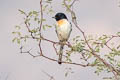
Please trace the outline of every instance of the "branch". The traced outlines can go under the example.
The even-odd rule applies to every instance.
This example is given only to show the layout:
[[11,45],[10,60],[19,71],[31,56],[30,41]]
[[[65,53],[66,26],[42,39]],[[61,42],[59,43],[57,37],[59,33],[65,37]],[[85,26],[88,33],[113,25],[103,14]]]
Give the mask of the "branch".
[[42,25],[43,21],[43,13],[42,4],[42,0],[40,0],[40,12],[41,18],[40,27],[39,31],[41,32]]
[[70,5],[70,7],[73,6],[76,1],[79,1],[77,0],[73,0],[73,1]]
[[109,46],[108,47],[108,43],[113,39],[116,38],[120,38],[120,36],[112,35],[105,43],[95,42],[95,44],[103,44],[109,49],[112,51],[114,50]]
[[[28,32],[30,32],[32,38],[35,39],[34,35],[33,37],[33,33],[30,29],[29,26],[26,21],[24,22],[28,30]],[[28,18],[27,14],[26,16],[26,20]]]
[[31,49],[27,51],[23,51],[23,46],[21,46],[20,49],[20,53],[27,53],[34,58],[39,56],[41,55],[34,55],[29,51],[33,50]]
[[108,46],[108,44],[113,38],[120,37],[120,36],[116,36],[112,35],[112,37],[107,40],[105,44],[107,48],[108,48],[112,51],[114,50]]
[[55,80],[55,78],[46,72],[44,71],[42,71],[43,73],[47,75],[50,79],[51,80]]
[[64,3],[66,7],[69,11],[71,13],[72,21],[77,29],[81,32],[87,45],[92,52],[93,55],[102,62],[103,62],[104,65],[109,68],[114,75],[116,79],[117,80],[118,80],[116,73],[118,74],[120,73],[116,71],[114,67],[107,63],[104,59],[100,58],[100,56],[95,53],[95,52],[89,44],[86,38],[85,33],[81,30],[83,29],[80,29],[77,23],[76,18],[75,12],[69,8],[65,0],[64,1]]
[[[41,12],[40,10],[41,15],[41,19],[39,32],[40,34],[40,39],[41,37],[41,30],[43,22],[43,13],[42,4],[42,0],[40,0],[40,6]],[[41,55],[44,55],[42,53],[41,42],[41,38],[39,42],[39,47]]]
[[59,54],[57,51],[56,46],[55,48],[55,44],[53,44],[54,49],[57,55]]
[[[46,59],[53,61],[58,62],[58,60],[45,56],[45,55],[38,52],[39,55],[34,55],[29,51],[33,50],[31,49],[27,51],[23,51],[23,46],[21,46],[20,49],[20,53],[26,53],[33,57],[33,58],[40,57],[40,56],[45,58]],[[84,64],[74,63],[70,62],[62,61],[62,63],[67,64],[71,64],[80,66],[84,67],[91,66],[95,66],[93,64],[89,64],[88,62],[88,64]]]

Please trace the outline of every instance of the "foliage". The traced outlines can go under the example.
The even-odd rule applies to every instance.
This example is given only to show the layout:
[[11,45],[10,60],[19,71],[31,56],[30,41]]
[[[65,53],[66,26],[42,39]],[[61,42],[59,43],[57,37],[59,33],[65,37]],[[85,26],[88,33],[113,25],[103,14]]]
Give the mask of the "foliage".
[[[63,63],[77,65],[81,66],[86,67],[90,66],[96,68],[95,72],[98,76],[101,72],[111,73],[111,71],[114,75],[114,76],[109,78],[110,80],[115,79],[117,80],[117,78],[120,74],[120,59],[119,61],[120,55],[120,32],[119,32],[114,35],[105,35],[94,37],[96,36],[87,35],[79,28],[77,23],[75,23],[76,19],[77,18],[75,14],[73,14],[74,12],[71,8],[75,2],[77,0],[67,0],[63,0],[63,3],[60,4],[65,7],[67,12],[71,13],[71,17],[73,22],[75,25],[83,35],[78,35],[77,35],[73,38],[71,42],[64,44],[69,47],[66,50],[66,52]],[[24,24],[15,26],[15,31],[12,32],[15,36],[12,41],[15,42],[20,45],[22,44],[21,51],[21,53],[29,53],[31,56],[36,57],[42,56],[47,59],[55,61],[58,61],[55,59],[53,59],[46,56],[42,52],[41,45],[40,45],[42,40],[46,41],[53,44],[53,46],[57,54],[56,44],[57,45],[61,43],[53,41],[52,41],[48,39],[41,35],[42,34],[44,34],[44,31],[48,30],[47,29],[52,27],[54,25],[50,25],[46,23],[47,18],[44,18],[44,15],[42,14],[49,15],[55,12],[54,11],[52,7],[53,5],[54,7],[52,0],[45,0],[43,3],[42,0],[41,1],[40,3],[41,9],[40,11],[35,11],[35,10],[28,12],[28,13],[22,10],[19,10],[19,12],[23,15],[24,15],[23,23]],[[39,51],[38,55],[34,55],[30,53],[30,51],[23,52],[22,50],[23,46],[23,43],[27,43],[28,38],[29,39],[34,40],[39,43],[38,44],[40,50],[37,51]],[[74,60],[72,57],[72,55],[78,55],[79,53],[79,62],[73,62]],[[43,31],[41,34],[41,26]],[[23,29],[27,33],[24,34]],[[69,74],[67,73],[64,75],[66,76]],[[64,1],[65,1],[67,2],[65,3]],[[82,38],[81,36],[82,36],[84,37]],[[112,40],[115,39],[117,40]],[[73,17],[74,15],[74,19]]]

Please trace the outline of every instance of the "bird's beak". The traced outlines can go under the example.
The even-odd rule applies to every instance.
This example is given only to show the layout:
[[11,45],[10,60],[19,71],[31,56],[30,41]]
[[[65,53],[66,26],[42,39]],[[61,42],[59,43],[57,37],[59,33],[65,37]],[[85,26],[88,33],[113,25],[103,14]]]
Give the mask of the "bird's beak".
[[55,20],[55,17],[51,17],[54,18]]

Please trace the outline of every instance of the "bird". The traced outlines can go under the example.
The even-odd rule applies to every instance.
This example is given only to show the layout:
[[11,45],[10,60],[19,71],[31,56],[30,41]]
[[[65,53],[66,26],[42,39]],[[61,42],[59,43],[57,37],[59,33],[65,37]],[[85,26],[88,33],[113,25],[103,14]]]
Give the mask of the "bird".
[[56,21],[55,31],[56,31],[58,39],[59,39],[60,45],[60,49],[59,53],[58,64],[62,64],[62,57],[63,53],[64,43],[66,43],[68,40],[70,36],[72,30],[72,26],[70,22],[68,21],[67,17],[64,13],[58,12],[60,13],[55,13],[57,14],[53,17],[51,18],[54,18]]

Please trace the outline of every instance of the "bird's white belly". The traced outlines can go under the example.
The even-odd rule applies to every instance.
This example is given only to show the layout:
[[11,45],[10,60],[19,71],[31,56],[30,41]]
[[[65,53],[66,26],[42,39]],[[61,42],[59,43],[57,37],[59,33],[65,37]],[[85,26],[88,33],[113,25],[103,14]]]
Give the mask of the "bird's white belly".
[[67,23],[68,24],[65,24],[61,26],[57,27],[56,31],[57,29],[57,33],[59,40],[63,41],[68,39],[71,31],[71,25]]

